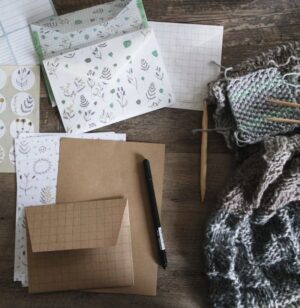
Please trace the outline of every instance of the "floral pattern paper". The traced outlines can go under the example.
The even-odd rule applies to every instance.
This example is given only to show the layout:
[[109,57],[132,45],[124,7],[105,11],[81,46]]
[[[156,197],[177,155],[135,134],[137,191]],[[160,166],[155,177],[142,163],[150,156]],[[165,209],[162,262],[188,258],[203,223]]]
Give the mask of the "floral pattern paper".
[[127,136],[123,134],[107,133],[99,133],[80,135],[70,135],[58,133],[54,134],[23,134],[15,140],[16,162],[17,194],[16,217],[15,250],[14,281],[21,281],[23,286],[28,286],[27,273],[27,254],[26,235],[25,212],[24,207],[47,204],[52,204],[56,202],[56,192],[59,156],[59,152],[60,138],[64,137],[73,138],[80,138],[106,140],[116,140],[125,141]]
[[15,172],[14,138],[18,137],[19,133],[24,133],[39,132],[39,101],[40,85],[39,66],[0,66],[0,172]]
[[170,83],[154,33],[151,29],[145,29],[130,33],[93,45],[42,61],[65,127],[67,132],[85,132],[171,105],[174,100]]

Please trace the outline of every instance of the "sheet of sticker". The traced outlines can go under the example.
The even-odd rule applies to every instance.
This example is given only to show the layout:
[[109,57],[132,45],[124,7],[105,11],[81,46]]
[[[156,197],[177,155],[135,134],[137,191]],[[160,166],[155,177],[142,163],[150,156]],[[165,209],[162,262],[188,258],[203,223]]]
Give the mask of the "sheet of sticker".
[[14,138],[18,137],[19,133],[31,133],[39,131],[39,107],[40,85],[40,73],[39,66],[0,66],[0,172],[15,172]]

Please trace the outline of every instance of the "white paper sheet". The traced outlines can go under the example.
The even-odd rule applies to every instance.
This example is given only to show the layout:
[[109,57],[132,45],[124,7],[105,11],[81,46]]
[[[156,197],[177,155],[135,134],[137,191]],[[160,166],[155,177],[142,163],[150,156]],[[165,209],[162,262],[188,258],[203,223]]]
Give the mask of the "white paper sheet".
[[126,134],[105,133],[83,134],[79,135],[61,134],[48,134],[22,134],[15,141],[16,166],[17,188],[16,221],[15,248],[14,281],[20,281],[24,287],[28,285],[27,274],[27,253],[26,238],[25,215],[24,207],[47,204],[52,204],[56,202],[56,194],[59,154],[60,138],[64,137],[71,138],[97,139],[102,140],[113,140],[126,141]]
[[33,44],[29,27],[30,23],[35,22],[39,20],[56,14],[51,0],[0,0],[0,64],[3,65],[26,65],[37,64],[39,63]]
[[217,78],[220,71],[219,67],[211,62],[221,63],[223,32],[223,26],[214,26],[190,24],[171,23],[159,22],[149,22],[149,26],[153,28],[157,38],[170,79],[176,101],[171,107],[184,109],[199,110],[203,110],[203,102],[207,95],[207,84]]

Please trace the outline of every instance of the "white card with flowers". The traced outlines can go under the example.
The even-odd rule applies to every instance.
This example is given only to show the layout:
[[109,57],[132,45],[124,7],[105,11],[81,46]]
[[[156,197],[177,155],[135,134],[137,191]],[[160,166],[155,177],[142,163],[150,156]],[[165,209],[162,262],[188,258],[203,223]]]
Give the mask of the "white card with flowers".
[[158,109],[172,105],[174,101],[172,90],[155,35],[151,28],[141,30],[129,33],[105,41],[44,60],[43,64],[53,92],[66,132],[85,132],[136,116]]

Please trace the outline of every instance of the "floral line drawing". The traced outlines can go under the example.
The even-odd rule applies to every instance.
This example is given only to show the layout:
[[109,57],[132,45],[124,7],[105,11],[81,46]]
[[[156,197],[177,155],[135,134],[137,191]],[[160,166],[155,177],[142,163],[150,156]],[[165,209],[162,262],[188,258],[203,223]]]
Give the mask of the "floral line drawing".
[[68,120],[72,119],[75,115],[75,113],[73,107],[70,106],[66,108],[63,112],[63,118],[67,120]]
[[70,52],[68,53],[64,54],[66,55],[62,55],[66,58],[70,58],[69,59],[74,57],[75,56],[75,52]]
[[33,188],[33,186],[29,186],[29,178],[30,180],[35,178],[35,175],[31,176],[29,173],[25,173],[25,174],[22,175],[22,173],[19,177],[19,179],[23,181],[23,185],[22,183],[19,188],[23,191],[24,191],[24,194],[27,195],[27,192]]
[[89,110],[84,112],[84,116],[83,116],[85,121],[88,122],[90,121],[92,117],[95,113],[95,111]]
[[117,90],[116,94],[118,99],[117,100],[121,107],[123,108],[127,106],[128,102],[129,101],[125,99],[125,97],[126,93],[123,87],[121,86],[122,87],[118,87]]
[[136,89],[138,89],[138,85],[136,77],[135,78],[133,70],[131,67],[128,71],[127,69],[127,75],[128,73],[127,78],[128,82],[133,85]]
[[141,59],[141,70],[146,71],[148,71],[150,67],[148,63],[145,59]]
[[164,74],[161,68],[162,67],[157,67],[156,70],[156,75],[157,79],[158,79],[162,81],[164,77]]
[[53,199],[52,195],[51,188],[50,186],[45,186],[47,187],[43,187],[41,190],[40,202],[43,204],[48,204],[52,203]]
[[109,112],[103,109],[101,113],[100,114],[99,121],[103,123],[107,123],[112,121],[113,119],[113,113],[111,112]]
[[33,169],[35,173],[40,175],[49,172],[52,166],[52,164],[50,160],[45,158],[41,158],[34,162]]
[[77,93],[81,91],[85,88],[85,82],[80,78],[76,77],[74,81],[74,83],[76,90]]
[[18,75],[16,79],[16,83],[19,87],[23,89],[23,88],[27,86],[28,82],[28,78],[31,73],[31,70],[26,68],[19,68],[17,72]]
[[53,76],[57,77],[56,72],[60,64],[59,62],[59,58],[55,58],[53,62],[49,61],[47,61],[46,66],[47,66],[47,70],[49,73],[49,75],[55,75]]
[[60,87],[63,92],[63,94],[66,98],[67,97],[71,98],[72,102],[74,103],[76,97],[76,93],[75,90],[71,89],[71,84],[69,83],[68,82],[66,86],[62,86]]
[[92,53],[97,59],[102,59],[102,54],[100,49],[101,48],[96,46],[93,50]]

